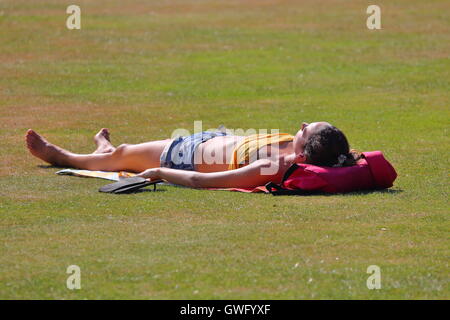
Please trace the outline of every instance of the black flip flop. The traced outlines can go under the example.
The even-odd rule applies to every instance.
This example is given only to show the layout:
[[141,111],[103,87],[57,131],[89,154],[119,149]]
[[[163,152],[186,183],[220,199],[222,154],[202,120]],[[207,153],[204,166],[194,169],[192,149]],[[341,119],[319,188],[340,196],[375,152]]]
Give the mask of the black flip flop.
[[159,180],[150,181],[144,178],[140,177],[130,177],[121,179],[117,182],[113,183],[103,186],[99,189],[99,192],[119,194],[124,193],[130,193],[137,190],[145,187],[149,185],[154,185],[154,192],[156,189],[156,184],[163,181]]

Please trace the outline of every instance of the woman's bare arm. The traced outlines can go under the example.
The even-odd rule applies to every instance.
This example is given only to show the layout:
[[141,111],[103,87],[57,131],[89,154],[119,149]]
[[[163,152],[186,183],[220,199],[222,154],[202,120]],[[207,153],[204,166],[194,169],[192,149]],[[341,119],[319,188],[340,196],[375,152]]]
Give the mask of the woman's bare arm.
[[278,168],[271,168],[276,170],[270,170],[275,174],[266,174],[268,166],[275,166],[275,163],[266,159],[262,159],[256,161],[249,165],[235,170],[217,172],[205,173],[165,168],[155,168],[149,169],[137,175],[152,180],[162,179],[175,184],[197,188],[248,188],[264,185],[270,181],[276,181],[280,179],[282,172],[280,175]]

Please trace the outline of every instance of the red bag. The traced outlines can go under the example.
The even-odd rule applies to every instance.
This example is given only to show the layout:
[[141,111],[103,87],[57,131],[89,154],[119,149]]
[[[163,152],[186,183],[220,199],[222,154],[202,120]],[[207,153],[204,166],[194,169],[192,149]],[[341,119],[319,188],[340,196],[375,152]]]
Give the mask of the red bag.
[[372,189],[383,189],[391,187],[397,176],[395,169],[392,166],[384,157],[381,151],[375,151],[373,152],[364,152],[363,157],[356,165],[348,167],[320,167],[308,164],[295,164],[291,166],[285,174],[280,185],[271,182],[266,185],[266,189],[274,195],[291,194],[305,194],[315,192],[340,193]]

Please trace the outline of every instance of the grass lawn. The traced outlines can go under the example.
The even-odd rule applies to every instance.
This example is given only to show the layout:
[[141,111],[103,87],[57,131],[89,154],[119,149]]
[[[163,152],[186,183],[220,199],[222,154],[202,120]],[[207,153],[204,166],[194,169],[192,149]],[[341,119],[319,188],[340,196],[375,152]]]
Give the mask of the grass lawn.
[[[5,0],[0,6],[0,299],[117,299],[126,298],[149,299],[338,299],[449,299],[449,180],[450,4],[447,0],[377,1],[312,0],[296,1],[140,0],[76,1],[81,8],[81,30],[68,30],[65,25],[67,3],[56,0]],[[76,152],[89,153],[95,148],[91,137],[102,127],[110,128],[114,145],[167,138],[175,128],[193,129],[193,120],[202,120],[205,129],[223,124],[230,128],[278,129],[295,134],[302,121],[329,121],[345,132],[353,147],[363,151],[382,150],[400,175],[390,191],[327,196],[280,197],[164,186],[161,192],[115,196],[96,192],[105,180],[59,176],[28,153],[24,143],[24,132],[31,127],[53,142]],[[366,26],[368,4],[379,4],[382,12],[382,30],[370,31]],[[81,268],[81,290],[66,289],[66,268],[73,263]],[[382,277],[382,290],[369,290],[366,285],[368,265],[379,265]]]

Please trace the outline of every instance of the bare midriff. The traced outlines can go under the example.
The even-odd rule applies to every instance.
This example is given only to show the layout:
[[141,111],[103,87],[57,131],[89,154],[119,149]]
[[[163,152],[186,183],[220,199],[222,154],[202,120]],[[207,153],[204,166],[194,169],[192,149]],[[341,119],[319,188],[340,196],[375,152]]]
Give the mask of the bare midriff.
[[201,159],[201,163],[196,162],[195,167],[196,171],[201,172],[209,172],[226,171],[228,167],[231,160],[232,154],[235,147],[244,137],[242,136],[230,136],[218,136],[200,144],[197,148],[194,155],[194,159]]
[[[231,161],[234,149],[245,137],[241,136],[233,136],[221,136],[213,138],[199,145],[195,151],[194,158],[199,160],[195,165],[195,170],[199,172],[215,172],[228,170],[229,165]],[[258,159],[270,158],[276,160],[283,157],[288,154],[293,152],[292,142],[284,142],[276,146],[270,146],[270,145],[261,147],[259,151],[262,156]]]

